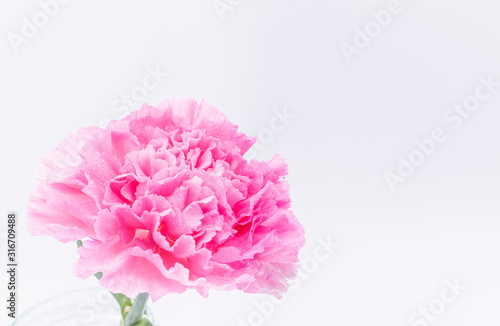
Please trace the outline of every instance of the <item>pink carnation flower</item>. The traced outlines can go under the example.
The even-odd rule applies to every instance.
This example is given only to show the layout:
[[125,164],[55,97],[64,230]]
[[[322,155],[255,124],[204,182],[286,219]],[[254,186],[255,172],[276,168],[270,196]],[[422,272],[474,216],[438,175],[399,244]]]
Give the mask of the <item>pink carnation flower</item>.
[[111,291],[132,297],[147,291],[154,301],[168,293],[180,293],[192,287],[205,296],[210,288],[227,290],[236,289],[251,293],[270,293],[278,296],[287,289],[289,279],[295,277],[298,267],[298,252],[304,243],[304,230],[290,209],[289,185],[284,179],[288,171],[284,160],[276,156],[268,162],[248,161],[242,157],[256,140],[237,131],[237,127],[213,106],[191,100],[167,101],[156,107],[146,105],[119,121],[113,121],[105,128],[84,128],[66,139],[43,160],[43,174],[37,185],[37,193],[30,199],[28,228],[33,235],[51,235],[64,242],[85,239],[78,251],[80,258],[75,267],[76,275],[84,278],[102,271],[101,284]]

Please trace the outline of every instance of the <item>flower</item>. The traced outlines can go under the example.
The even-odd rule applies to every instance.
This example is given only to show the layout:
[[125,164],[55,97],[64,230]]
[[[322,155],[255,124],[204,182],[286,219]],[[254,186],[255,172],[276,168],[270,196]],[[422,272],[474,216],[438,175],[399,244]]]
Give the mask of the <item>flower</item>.
[[210,288],[226,290],[238,289],[250,293],[269,293],[280,297],[298,270],[298,252],[304,243],[304,230],[290,208],[289,184],[285,180],[287,165],[279,155],[264,163],[256,160],[247,161],[243,156],[256,140],[243,133],[212,105],[188,99],[168,100],[156,107],[146,105],[119,121],[111,121],[106,128],[83,128],[63,141],[45,157],[36,193],[30,200],[28,210],[30,232],[35,235],[51,235],[64,242],[84,239],[74,273],[83,278],[102,271],[101,285],[113,292],[133,297],[147,291],[155,301],[168,293],[181,293],[192,287],[206,297]]

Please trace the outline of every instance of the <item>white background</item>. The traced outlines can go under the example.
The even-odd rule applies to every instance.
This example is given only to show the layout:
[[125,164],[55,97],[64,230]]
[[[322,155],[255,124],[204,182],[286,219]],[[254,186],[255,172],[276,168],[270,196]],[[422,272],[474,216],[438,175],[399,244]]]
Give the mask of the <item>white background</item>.
[[[41,10],[37,0],[21,1],[1,1],[0,18],[1,196],[1,215],[13,210],[19,214],[19,311],[61,292],[98,284],[93,278],[83,281],[72,275],[75,244],[63,245],[53,239],[28,236],[25,225],[25,208],[40,157],[67,135],[84,126],[98,125],[105,119],[118,119],[122,114],[111,109],[112,103],[141,84],[149,66],[169,73],[145,99],[153,105],[168,97],[189,96],[206,100],[223,111],[243,131],[252,135],[264,135],[277,110],[287,107],[296,117],[258,153],[258,159],[268,159],[278,152],[289,162],[293,209],[307,230],[307,243],[300,256],[310,261],[318,245],[317,238],[330,238],[341,245],[329,258],[309,268],[300,286],[286,295],[286,301],[265,317],[255,309],[254,301],[261,302],[269,297],[233,292],[212,292],[206,300],[193,292],[165,297],[152,306],[161,325],[240,325],[237,318],[253,318],[253,325],[410,325],[409,317],[421,307],[427,307],[447,287],[443,281],[457,279],[468,288],[436,318],[432,325],[499,325],[500,296],[500,87],[454,130],[442,115],[475,92],[480,76],[500,81],[500,2],[491,0],[401,0],[402,11],[348,62],[341,49],[342,42],[352,44],[357,30],[375,20],[370,13],[387,8],[389,1],[312,1],[232,0],[234,6],[220,18],[211,0],[181,1],[72,1],[59,7],[59,12],[16,52],[9,39],[12,32],[22,36],[23,18],[31,19]],[[435,128],[443,128],[448,138],[392,192],[383,174],[397,171],[400,156],[407,158],[417,148],[414,141],[429,138]],[[2,271],[0,281],[1,302],[6,296],[6,275]],[[6,309],[1,308],[0,324],[7,326]],[[3,239],[0,255],[5,262],[6,250]],[[2,217],[0,230],[5,233],[7,219]]]

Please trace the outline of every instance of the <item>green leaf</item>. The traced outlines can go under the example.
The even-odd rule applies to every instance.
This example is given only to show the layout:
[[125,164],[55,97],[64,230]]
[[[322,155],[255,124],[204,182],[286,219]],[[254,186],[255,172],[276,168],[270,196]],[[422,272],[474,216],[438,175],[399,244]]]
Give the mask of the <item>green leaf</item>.
[[126,314],[124,326],[149,325],[145,322],[150,322],[149,319],[145,318],[144,314],[145,312],[147,303],[149,299],[149,293],[140,293],[136,298],[133,303],[131,310]]

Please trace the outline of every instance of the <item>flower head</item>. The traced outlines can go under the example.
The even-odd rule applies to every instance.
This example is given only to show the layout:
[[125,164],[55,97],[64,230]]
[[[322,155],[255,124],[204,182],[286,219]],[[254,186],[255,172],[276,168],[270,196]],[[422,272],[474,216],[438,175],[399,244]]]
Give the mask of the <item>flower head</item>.
[[304,230],[290,209],[289,184],[284,180],[288,169],[283,159],[277,156],[267,162],[247,161],[243,156],[256,140],[243,133],[213,106],[191,100],[166,101],[157,107],[146,105],[119,121],[113,121],[105,128],[84,128],[64,140],[43,159],[43,167],[36,194],[30,199],[28,228],[32,234],[53,236],[64,242],[85,239],[78,251],[80,257],[75,267],[75,274],[83,278],[102,271],[101,284],[111,291],[133,297],[142,292],[149,292],[154,301],[168,293],[180,293],[192,287],[205,296],[210,288],[229,290],[236,289],[252,293],[270,293],[278,296],[287,289],[288,280],[294,277],[298,268],[298,252],[304,243]]

